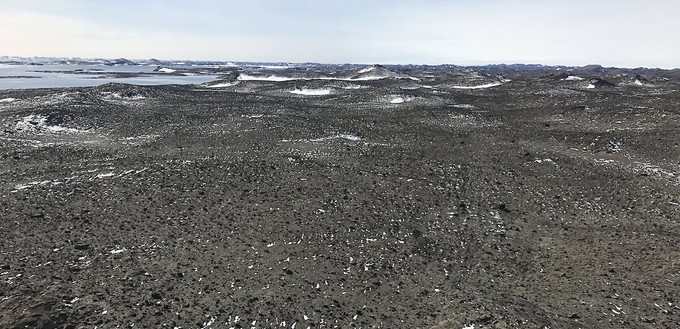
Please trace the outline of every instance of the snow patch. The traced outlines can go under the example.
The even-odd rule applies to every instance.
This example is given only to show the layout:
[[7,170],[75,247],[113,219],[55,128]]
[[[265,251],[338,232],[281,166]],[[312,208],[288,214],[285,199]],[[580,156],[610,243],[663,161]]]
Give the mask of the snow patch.
[[337,135],[315,139],[308,140],[314,142],[320,142],[328,140],[337,139],[344,139],[352,141],[358,141],[362,139],[358,136],[349,134],[341,134]]
[[597,87],[593,84],[590,84],[585,88],[589,89],[593,89]]
[[61,184],[60,182],[48,180],[43,180],[45,181],[37,181],[31,182],[24,184],[19,184],[15,186],[15,190],[21,190],[31,188],[37,186],[44,186],[48,184],[55,185]]
[[492,82],[494,83],[482,84],[484,85],[468,86],[452,86],[452,88],[457,89],[473,90],[476,89],[484,89],[499,86],[504,84],[501,82]]
[[5,99],[0,99],[0,103],[8,103],[13,102],[17,100],[16,98],[3,98]]
[[349,140],[353,141],[357,141],[361,140],[361,138],[357,136],[348,134],[342,134],[338,136],[340,138]]
[[81,299],[78,297],[76,297],[70,300],[64,300],[64,306],[68,307],[72,307],[74,303],[75,303]]
[[95,177],[98,178],[104,178],[113,177],[115,174],[112,172],[107,173],[99,174]]
[[584,80],[584,78],[577,76],[570,76],[572,75],[569,76],[563,80],[567,81],[580,81]]
[[554,160],[549,158],[544,158],[546,159],[535,159],[535,162],[538,163],[550,163],[555,164]]
[[368,67],[360,70],[357,72],[361,74],[363,73],[367,73],[372,71],[376,68],[372,66],[370,67]]
[[236,79],[243,81],[266,81],[281,82],[288,81],[301,80],[297,78],[295,78],[284,77],[273,75],[272,75],[264,77],[258,76],[254,76],[243,74],[242,74]]
[[117,249],[110,251],[110,254],[119,254],[128,250],[125,248],[119,248],[121,249]]
[[474,105],[470,104],[456,104],[452,106],[456,108],[467,109],[474,109],[475,107]]
[[415,98],[411,96],[392,96],[392,97],[389,102],[392,104],[401,104],[401,103],[413,101]]
[[634,82],[635,85],[641,86],[644,84],[638,79],[637,78]]
[[[391,77],[383,76],[371,75],[359,77],[350,78],[328,77],[316,77],[312,78],[302,77],[287,77],[274,75],[264,76],[256,76],[245,74],[240,74],[237,79],[243,81],[268,81],[275,82],[296,81],[305,80],[303,81],[316,80],[324,80],[347,81],[349,82],[354,81],[370,81],[386,79]],[[419,81],[420,79],[412,77],[404,77],[415,81]],[[396,78],[405,78],[403,77],[393,77]]]
[[127,145],[137,145],[154,140],[160,137],[160,135],[152,134],[154,135],[146,135],[132,136],[126,137],[119,139],[120,142]]
[[349,134],[340,134],[338,135],[332,136],[313,139],[292,140],[286,139],[280,141],[283,142],[321,142],[336,139],[343,139],[351,141],[360,141],[361,137],[355,135]]
[[208,88],[220,88],[231,87],[236,85],[240,82],[236,81],[234,82],[227,82],[216,84],[205,86]]
[[216,317],[211,317],[208,321],[204,323],[202,329],[205,329],[211,326],[215,323],[216,319]]
[[388,77],[380,76],[366,76],[362,77],[353,78],[345,79],[341,79],[339,80],[352,81],[369,81],[386,79]]
[[52,133],[81,133],[85,131],[72,128],[68,128],[56,125],[47,125],[47,117],[40,115],[30,115],[22,118],[16,125],[16,129],[22,131],[38,132],[45,131]]
[[434,87],[425,85],[415,85],[413,86],[409,86],[401,87],[401,89],[408,90],[415,90],[423,88],[430,89],[434,89]]
[[163,73],[175,73],[176,71],[176,70],[168,68],[160,68],[158,71],[158,72]]
[[110,100],[116,99],[119,100],[141,100],[146,98],[147,97],[138,94],[134,94],[130,96],[124,96],[119,93],[115,92],[105,92],[101,94],[105,95],[103,99]]
[[290,91],[290,93],[295,94],[313,96],[328,95],[332,92],[331,91],[330,89],[296,89],[292,91]]
[[355,84],[348,83],[344,84],[340,84],[336,85],[333,86],[342,89],[351,90],[355,90],[364,88],[368,88],[365,86],[357,85]]
[[260,66],[261,68],[268,69],[279,70],[292,68],[294,66],[288,65],[263,65],[265,66]]

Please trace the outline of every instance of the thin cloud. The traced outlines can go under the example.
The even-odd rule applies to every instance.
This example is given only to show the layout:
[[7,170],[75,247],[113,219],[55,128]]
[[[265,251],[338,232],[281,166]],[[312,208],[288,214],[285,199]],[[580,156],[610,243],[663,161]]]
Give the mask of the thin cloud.
[[583,1],[494,0],[484,1],[319,1],[303,0],[282,2],[273,0],[231,1],[204,0],[94,1],[76,0],[26,1],[8,0],[0,14],[0,41],[5,55],[204,59],[347,63],[448,63],[471,64],[525,62],[552,64],[582,65],[593,63],[615,66],[645,66],[676,67],[680,47],[671,42],[680,28],[680,22],[672,16],[680,10],[680,4],[673,1]]

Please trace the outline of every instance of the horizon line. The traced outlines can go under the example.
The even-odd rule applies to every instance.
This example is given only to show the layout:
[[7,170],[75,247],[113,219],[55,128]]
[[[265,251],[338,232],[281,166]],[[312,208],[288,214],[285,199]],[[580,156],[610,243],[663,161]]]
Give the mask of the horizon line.
[[680,67],[666,67],[634,66],[607,66],[597,63],[592,63],[581,65],[557,64],[544,64],[539,62],[505,61],[501,61],[497,62],[489,61],[483,63],[473,64],[440,63],[436,64],[428,63],[386,62],[382,63],[376,62],[372,63],[350,62],[294,61],[290,61],[272,60],[268,61],[258,60],[240,60],[208,59],[160,59],[156,57],[144,58],[110,57],[91,57],[69,56],[44,56],[40,55],[28,56],[6,55],[0,55],[0,58],[31,59],[59,59],[88,60],[125,60],[133,62],[138,61],[147,61],[154,60],[168,62],[207,62],[230,63],[257,63],[280,64],[310,64],[333,65],[372,65],[417,66],[444,66],[473,67],[496,66],[502,65],[509,66],[518,65],[551,67],[582,68],[592,66],[613,69],[631,69],[670,70],[678,70]]

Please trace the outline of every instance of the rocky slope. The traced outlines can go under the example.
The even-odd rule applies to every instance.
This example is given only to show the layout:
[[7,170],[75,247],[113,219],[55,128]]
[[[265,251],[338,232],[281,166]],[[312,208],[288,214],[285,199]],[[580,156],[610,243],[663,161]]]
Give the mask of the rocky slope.
[[[331,80],[239,81],[212,88],[197,86],[144,87],[116,85],[77,89],[10,90],[0,92],[0,207],[0,327],[5,328],[463,328],[668,328],[680,326],[679,200],[680,150],[678,146],[680,79],[668,71],[571,72],[563,76],[552,71],[464,70],[416,71],[376,80]],[[290,93],[296,90],[329,90],[322,94]],[[591,79],[610,82],[589,88]]]

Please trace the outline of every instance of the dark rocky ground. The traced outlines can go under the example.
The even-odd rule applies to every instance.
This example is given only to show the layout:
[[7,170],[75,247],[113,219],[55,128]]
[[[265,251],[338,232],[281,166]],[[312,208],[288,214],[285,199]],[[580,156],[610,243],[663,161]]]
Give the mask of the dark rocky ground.
[[[680,191],[680,74],[674,71],[581,69],[566,74],[550,69],[515,70],[492,68],[407,72],[412,77],[367,81],[302,80],[277,82],[245,81],[223,88],[188,86],[141,87],[109,84],[98,88],[0,91],[0,328],[236,328],[680,328]],[[330,95],[312,96],[290,94],[293,89],[331,89]],[[500,84],[483,90],[458,87]]]

